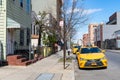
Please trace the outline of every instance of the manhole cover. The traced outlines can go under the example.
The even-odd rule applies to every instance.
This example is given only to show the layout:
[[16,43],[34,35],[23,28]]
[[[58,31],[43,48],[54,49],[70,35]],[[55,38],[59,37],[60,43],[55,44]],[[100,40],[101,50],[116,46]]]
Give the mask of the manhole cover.
[[54,74],[50,73],[43,73],[39,75],[36,80],[51,80],[53,78]]

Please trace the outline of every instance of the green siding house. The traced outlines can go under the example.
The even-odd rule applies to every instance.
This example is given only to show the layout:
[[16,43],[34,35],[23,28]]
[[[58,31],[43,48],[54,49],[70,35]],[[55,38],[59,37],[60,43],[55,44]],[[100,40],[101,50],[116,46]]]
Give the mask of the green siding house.
[[0,57],[2,60],[6,60],[6,56],[9,54],[14,54],[14,51],[17,50],[25,50],[29,49],[30,40],[30,36],[31,20],[31,0],[0,0],[0,42],[1,46],[0,48],[3,50],[0,50]]

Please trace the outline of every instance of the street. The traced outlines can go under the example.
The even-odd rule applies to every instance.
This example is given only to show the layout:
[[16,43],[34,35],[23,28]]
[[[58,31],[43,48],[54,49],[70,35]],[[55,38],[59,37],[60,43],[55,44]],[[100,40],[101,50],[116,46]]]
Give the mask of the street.
[[120,63],[120,53],[117,53],[109,52],[107,50],[106,55],[108,59],[108,68],[106,69],[79,69],[78,66],[77,61],[75,61],[75,80],[119,80],[120,78],[120,74],[119,76],[120,72],[120,67],[119,69]]

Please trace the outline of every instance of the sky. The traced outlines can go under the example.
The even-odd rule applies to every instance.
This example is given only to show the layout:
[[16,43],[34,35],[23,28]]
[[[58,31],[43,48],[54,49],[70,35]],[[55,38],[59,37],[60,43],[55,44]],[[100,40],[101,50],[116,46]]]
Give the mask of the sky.
[[87,11],[88,20],[85,25],[82,25],[80,29],[77,29],[77,33],[76,34],[73,38],[73,41],[76,42],[77,42],[78,39],[82,38],[82,35],[86,33],[88,33],[88,25],[91,23],[98,23],[98,24],[102,22],[106,23],[107,22],[109,21],[109,18],[113,13],[118,12],[120,11],[120,0],[83,0],[83,6],[85,11]]

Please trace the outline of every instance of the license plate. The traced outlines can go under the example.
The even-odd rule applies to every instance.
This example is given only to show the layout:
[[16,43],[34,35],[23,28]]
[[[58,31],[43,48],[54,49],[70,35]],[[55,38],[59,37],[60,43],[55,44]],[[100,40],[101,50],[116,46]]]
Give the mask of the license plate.
[[94,62],[92,63],[90,64],[92,65],[98,65]]

